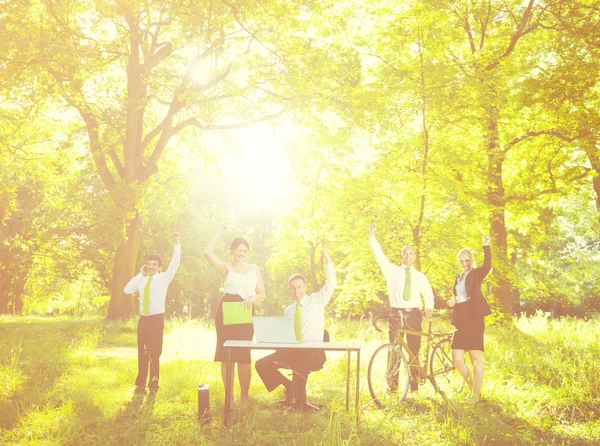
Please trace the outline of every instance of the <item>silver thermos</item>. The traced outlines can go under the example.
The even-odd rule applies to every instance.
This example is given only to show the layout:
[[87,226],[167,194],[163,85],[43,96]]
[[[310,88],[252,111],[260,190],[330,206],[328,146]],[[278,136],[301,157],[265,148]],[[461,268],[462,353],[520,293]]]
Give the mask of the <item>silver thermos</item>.
[[210,420],[211,416],[210,411],[210,402],[209,389],[208,384],[199,384],[198,389],[198,421],[204,424],[210,424]]

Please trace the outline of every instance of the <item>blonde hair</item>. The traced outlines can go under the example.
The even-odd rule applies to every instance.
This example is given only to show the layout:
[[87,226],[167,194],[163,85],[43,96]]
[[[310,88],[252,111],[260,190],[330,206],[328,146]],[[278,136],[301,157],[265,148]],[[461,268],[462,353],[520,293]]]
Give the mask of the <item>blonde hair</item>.
[[471,259],[471,265],[472,269],[477,267],[475,258],[474,257],[471,251],[467,248],[464,248],[460,249],[457,255],[457,259],[460,264],[461,256],[466,256],[470,261]]

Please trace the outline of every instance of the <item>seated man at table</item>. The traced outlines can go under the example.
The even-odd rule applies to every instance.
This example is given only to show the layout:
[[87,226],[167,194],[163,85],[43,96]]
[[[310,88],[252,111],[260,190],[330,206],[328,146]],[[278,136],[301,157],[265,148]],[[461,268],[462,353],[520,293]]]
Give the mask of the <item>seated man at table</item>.
[[[257,361],[255,366],[258,374],[270,393],[281,384],[286,388],[286,399],[281,402],[289,406],[294,406],[297,410],[314,411],[318,409],[306,402],[306,382],[310,372],[322,368],[326,359],[324,351],[316,349],[287,349],[280,350]],[[288,281],[291,296],[296,301],[284,310],[284,316],[294,318],[296,339],[308,342],[322,342],[324,333],[324,308],[331,298],[336,286],[336,277],[332,261],[326,249],[322,250],[327,262],[327,281],[321,290],[310,295],[306,295],[306,280],[301,274],[293,274]],[[293,375],[291,381],[280,372],[280,368],[293,370]]]

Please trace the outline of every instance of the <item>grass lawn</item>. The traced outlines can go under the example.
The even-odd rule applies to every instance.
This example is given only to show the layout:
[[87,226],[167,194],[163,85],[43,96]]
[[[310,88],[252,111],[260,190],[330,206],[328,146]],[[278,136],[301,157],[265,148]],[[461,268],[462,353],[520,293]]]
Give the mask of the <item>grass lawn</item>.
[[[562,444],[585,445],[600,444],[600,402],[598,396],[600,381],[600,318],[587,321],[567,319],[549,321],[543,316],[515,319],[514,325],[486,327],[486,376],[481,403],[475,406],[463,404],[459,398],[446,401],[433,393],[429,383],[409,396],[403,405],[385,410],[376,409],[370,398],[366,377],[368,361],[375,348],[384,341],[385,334],[376,332],[367,322],[330,321],[326,323],[333,341],[359,339],[363,341],[361,376],[361,423],[356,425],[353,410],[346,412],[344,403],[346,363],[344,353],[329,353],[324,369],[311,375],[308,386],[309,400],[325,404],[319,414],[296,413],[276,408],[282,392],[267,393],[255,372],[252,379],[250,408],[236,412],[229,428],[222,427],[223,390],[219,365],[212,362],[215,337],[211,321],[167,320],[161,367],[161,386],[155,400],[134,398],[133,393],[137,364],[135,321],[112,323],[96,318],[62,318],[0,317],[0,443],[47,445],[186,445],[190,444],[209,445],[351,445]],[[213,423],[204,426],[197,422],[197,387],[199,383],[209,384]],[[253,360],[265,353],[253,352]],[[236,380],[236,402],[240,398]]]

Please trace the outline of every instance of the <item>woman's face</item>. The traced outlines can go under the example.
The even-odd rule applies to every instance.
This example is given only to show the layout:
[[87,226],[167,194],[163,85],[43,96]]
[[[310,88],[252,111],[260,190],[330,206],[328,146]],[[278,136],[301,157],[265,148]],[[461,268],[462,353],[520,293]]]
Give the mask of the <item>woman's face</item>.
[[245,260],[247,256],[249,250],[248,249],[245,245],[241,244],[240,244],[232,251],[231,252],[232,259],[236,262],[243,263]]
[[472,261],[468,255],[464,254],[459,257],[459,263],[463,270],[463,272],[467,272],[471,269]]

